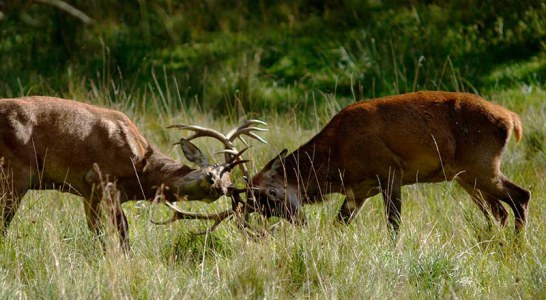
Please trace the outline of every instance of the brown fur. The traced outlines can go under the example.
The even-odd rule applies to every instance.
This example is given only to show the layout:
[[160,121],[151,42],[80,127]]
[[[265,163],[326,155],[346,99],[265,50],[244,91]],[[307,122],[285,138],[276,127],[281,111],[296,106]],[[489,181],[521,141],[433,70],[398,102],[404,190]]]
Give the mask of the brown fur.
[[502,175],[500,168],[501,155],[513,130],[517,141],[522,137],[522,126],[519,117],[514,113],[501,106],[489,102],[473,94],[441,92],[417,92],[354,103],[340,111],[315,137],[285,158],[281,155],[272,161],[253,178],[251,191],[266,214],[277,214],[292,218],[296,217],[302,204],[322,200],[323,195],[337,192],[345,194],[346,198],[339,214],[339,220],[350,222],[367,198],[381,192],[385,201],[386,213],[391,227],[396,230],[399,226],[401,209],[401,186],[414,183],[437,182],[455,179],[465,188],[488,217],[488,209],[500,223],[505,224],[507,213],[500,201],[507,203],[513,209],[516,220],[516,229],[520,229],[525,223],[530,193],[512,183]]

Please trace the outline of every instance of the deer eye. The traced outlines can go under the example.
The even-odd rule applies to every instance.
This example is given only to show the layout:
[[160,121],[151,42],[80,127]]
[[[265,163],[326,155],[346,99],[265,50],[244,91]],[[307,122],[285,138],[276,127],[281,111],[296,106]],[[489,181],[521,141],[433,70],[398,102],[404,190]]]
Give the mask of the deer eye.
[[274,189],[270,189],[269,192],[271,196],[276,197],[277,195],[276,190]]

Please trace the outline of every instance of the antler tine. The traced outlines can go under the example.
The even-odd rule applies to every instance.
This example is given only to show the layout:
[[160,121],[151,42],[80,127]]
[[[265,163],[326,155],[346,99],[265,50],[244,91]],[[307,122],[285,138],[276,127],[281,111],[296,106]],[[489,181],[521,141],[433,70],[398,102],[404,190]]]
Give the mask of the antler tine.
[[[207,234],[215,230],[217,227],[223,220],[233,216],[237,217],[240,223],[241,229],[246,229],[255,239],[255,234],[251,232],[253,231],[252,226],[246,219],[248,212],[254,211],[254,207],[250,207],[246,202],[242,202],[239,195],[241,193],[246,192],[246,189],[231,188],[231,193],[233,197],[234,202],[232,202],[232,209],[229,211],[233,212],[224,218],[216,220],[214,224],[210,227],[203,231],[194,234],[200,235],[203,234]],[[237,206],[240,204],[244,205],[243,206],[243,216],[239,215]],[[230,210],[223,212],[226,213]],[[251,230],[250,233],[248,230]]]
[[252,131],[261,131],[259,132],[269,131],[269,129],[257,127],[251,127],[253,126],[249,127],[241,128],[240,129],[235,132],[234,132],[232,136],[225,136],[231,141],[240,136],[245,134],[248,135],[251,133],[256,134]]
[[265,122],[261,120],[257,119],[249,119],[245,122],[251,125],[259,124],[258,125],[268,126],[269,125]]
[[174,222],[180,219],[178,217],[177,219],[177,214],[174,214],[170,219],[163,221],[158,221],[150,220],[151,223],[155,225],[166,225]]
[[236,160],[238,161],[233,161],[229,163],[227,163],[225,167],[220,173],[220,178],[224,173],[229,172],[238,165],[242,165],[250,161],[248,160]]
[[[237,155],[239,152],[233,149],[222,149],[224,150],[220,150],[216,152],[214,153],[216,154],[226,154]],[[245,149],[248,148],[247,146]]]
[[[238,152],[234,145],[234,140],[242,134],[248,135],[254,138],[258,137],[257,139],[264,142],[266,141],[252,132],[255,131],[267,131],[268,129],[257,127],[252,126],[255,125],[267,125],[264,121],[256,120],[251,119],[246,121],[240,126],[232,130],[225,136],[231,145],[230,147],[226,146],[226,150],[224,151],[226,162],[228,165],[233,163],[237,161],[241,161],[241,155],[246,149],[242,151]],[[248,178],[248,170],[245,164],[246,160],[245,162],[239,163],[241,170],[246,178]],[[249,146],[248,145],[245,141],[245,145]]]
[[177,128],[181,130],[187,130],[196,132],[186,140],[192,140],[199,137],[211,137],[216,139],[222,142],[226,148],[231,149],[233,148],[233,144],[226,136],[219,132],[213,129],[203,127],[195,125],[175,124],[176,125],[171,125],[166,128]]
[[218,226],[223,220],[228,218],[232,216],[233,216],[233,214],[229,214],[231,215],[226,216],[226,218],[216,220],[212,226],[203,231],[197,232],[193,234],[197,235],[201,235],[208,234],[215,230]]
[[[265,144],[268,144],[268,142],[264,139],[255,133],[253,132],[248,132],[247,135]],[[238,137],[242,139],[240,136]]]
[[247,120],[244,124],[239,127],[235,129],[234,129],[227,134],[226,137],[230,142],[232,142],[238,137],[239,137],[244,134],[254,138],[262,142],[267,143],[264,139],[255,134],[254,131],[269,131],[267,130],[269,129],[252,126],[255,125],[262,125],[267,126],[267,123],[263,122],[263,121],[251,119],[252,120]]
[[227,162],[228,164],[240,158],[242,154],[247,151],[250,147],[251,146],[248,146],[239,151],[238,151],[235,149],[226,149],[215,152],[217,153],[221,153],[233,155],[229,161]]
[[166,201],[165,204],[175,211],[174,215],[169,220],[156,222],[152,220],[151,223],[158,225],[164,225],[169,224],[178,220],[185,219],[190,219],[211,220],[215,220],[215,224],[210,229],[216,228],[221,222],[229,217],[235,213],[232,208],[218,213],[208,214],[202,214],[183,211],[171,203]]
[[[193,233],[197,235],[207,234],[213,231],[225,220],[237,214],[239,204],[243,204],[244,217],[238,216],[239,221],[242,225],[241,229],[247,229],[247,233],[251,234],[255,238],[256,238],[252,231],[255,231],[245,218],[248,213],[253,211],[256,209],[241,200],[239,194],[246,192],[246,189],[240,189],[232,187],[230,192],[235,201],[232,204],[232,208],[218,213],[208,214],[201,214],[183,211],[168,201],[164,203],[176,212],[174,214],[169,220],[156,222],[152,220],[151,223],[158,225],[166,225],[181,219],[196,219],[215,220],[214,224],[210,227],[203,231]],[[249,233],[248,230],[252,230]]]
[[260,120],[254,119],[247,119],[242,125],[237,128],[234,129],[228,133],[228,135],[232,134],[240,128],[243,128],[248,127],[252,125],[261,125],[265,126],[269,125],[265,122]]

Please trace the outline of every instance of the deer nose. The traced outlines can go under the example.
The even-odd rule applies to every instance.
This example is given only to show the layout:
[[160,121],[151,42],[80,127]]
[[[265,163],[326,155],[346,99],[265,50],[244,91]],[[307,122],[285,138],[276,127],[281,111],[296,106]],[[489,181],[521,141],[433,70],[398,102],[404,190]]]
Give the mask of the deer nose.
[[208,172],[207,175],[207,180],[211,185],[214,184],[214,174],[212,172]]

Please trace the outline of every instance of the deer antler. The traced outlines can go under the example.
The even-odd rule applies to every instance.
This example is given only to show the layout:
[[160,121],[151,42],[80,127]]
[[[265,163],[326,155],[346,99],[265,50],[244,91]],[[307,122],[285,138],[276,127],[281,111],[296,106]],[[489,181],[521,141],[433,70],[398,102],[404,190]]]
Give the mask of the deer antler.
[[177,128],[181,130],[188,130],[196,132],[185,140],[190,141],[199,137],[211,137],[216,139],[222,142],[226,148],[232,148],[233,144],[227,139],[225,135],[213,129],[203,127],[195,125],[175,124],[176,125],[171,125],[166,128]]
[[[224,145],[225,149],[217,153],[225,153],[225,163],[219,166],[223,168],[220,172],[220,179],[224,173],[231,172],[232,169],[239,165],[243,174],[246,186],[250,178],[248,170],[245,163],[249,161],[241,158],[242,154],[249,149],[248,143],[242,139],[242,135],[246,135],[263,143],[267,141],[254,132],[269,131],[266,128],[256,127],[256,125],[262,125],[267,126],[267,123],[260,120],[247,120],[240,126],[232,130],[226,135],[212,129],[194,125],[177,124],[166,127],[168,128],[177,128],[181,130],[187,130],[195,132],[190,136],[184,140],[189,141],[201,137],[211,137],[220,141]],[[199,219],[214,220],[215,222],[212,226],[205,231],[198,234],[211,232],[224,220],[229,218],[237,213],[241,204],[243,205],[244,215],[242,219],[244,226],[248,225],[246,218],[248,212],[253,210],[245,202],[241,201],[239,194],[246,191],[246,189],[237,189],[232,186],[228,188],[228,195],[232,197],[232,208],[218,213],[208,214],[201,214],[183,211],[169,202],[165,202],[167,206],[174,210],[174,215],[168,220],[160,222],[151,221],[152,223],[160,225],[168,224],[181,219]],[[239,152],[234,145],[234,140],[240,138],[247,147],[246,147]]]
[[[241,126],[232,130],[226,135],[223,134],[213,129],[203,127],[195,125],[176,124],[166,127],[169,128],[177,128],[181,130],[186,130],[193,131],[194,134],[185,139],[189,141],[199,137],[211,137],[221,141],[225,148],[222,152],[226,154],[226,165],[240,159],[240,156],[246,149],[239,151],[235,148],[234,143],[235,139],[240,138],[246,146],[248,143],[242,139],[241,135],[246,135],[259,141],[267,144],[267,141],[254,132],[261,132],[268,131],[268,129],[254,126],[255,125],[260,125],[267,126],[267,123],[260,120],[253,119],[245,121]],[[240,167],[244,177],[248,179],[249,178],[248,169],[243,162]]]
[[[230,218],[231,216],[239,214],[239,204],[247,205],[246,203],[241,201],[239,194],[245,192],[245,189],[230,188],[230,195],[235,199],[232,203],[232,208],[226,210],[218,213],[204,214],[189,212],[183,210],[177,207],[169,201],[165,202],[166,205],[175,211],[174,215],[169,219],[165,221],[161,221],[157,222],[152,220],[151,223],[158,225],[166,225],[181,219],[190,219],[211,220],[215,220],[214,224],[205,231],[197,232],[198,235],[202,234],[206,234],[211,232],[216,229],[219,224],[224,220]],[[242,221],[246,227],[249,225],[243,218]]]
[[237,128],[229,132],[225,137],[232,142],[238,137],[246,144],[247,144],[241,137],[242,134],[245,134],[263,143],[267,144],[267,141],[262,138],[252,131],[264,132],[262,131],[267,131],[269,129],[252,126],[253,125],[260,125],[267,126],[267,123],[260,120],[253,119],[247,120],[244,124]]
[[219,213],[207,214],[200,214],[184,211],[177,207],[173,204],[169,202],[165,204],[175,211],[175,214],[169,220],[158,222],[153,221],[151,222],[157,225],[166,225],[181,219],[193,219],[210,220],[214,220],[215,222],[212,226],[205,231],[196,234],[202,234],[210,232],[214,230],[223,220],[228,218],[234,214],[235,212],[231,209]]

